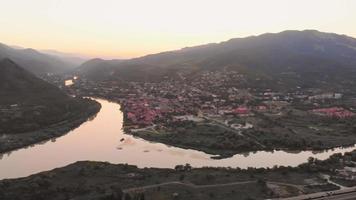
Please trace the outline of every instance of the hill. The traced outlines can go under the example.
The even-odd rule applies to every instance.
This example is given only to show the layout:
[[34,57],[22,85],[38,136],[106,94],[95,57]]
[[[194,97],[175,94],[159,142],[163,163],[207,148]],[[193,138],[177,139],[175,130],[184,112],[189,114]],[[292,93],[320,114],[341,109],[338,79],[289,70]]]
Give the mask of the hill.
[[[51,126],[55,124],[74,121],[80,118],[85,118],[97,112],[100,106],[93,101],[86,99],[70,97],[56,87],[38,78],[9,59],[4,59],[0,61],[0,118],[0,134],[16,134],[39,130]],[[3,146],[0,141],[1,146]]]
[[9,104],[24,103],[28,102],[31,103],[37,101],[38,103],[42,102],[53,101],[67,101],[70,97],[61,92],[58,88],[36,77],[32,74],[26,70],[18,66],[16,63],[9,59],[4,59],[0,61],[0,94],[2,98],[0,100],[0,104]]
[[93,79],[105,79],[105,78],[110,76],[116,71],[115,67],[119,65],[124,61],[122,60],[104,60],[99,58],[95,58],[85,62],[77,68],[74,70],[78,73],[83,76]]
[[[186,48],[179,50],[150,55],[125,61],[110,67],[110,73],[106,73],[105,78],[110,78],[139,81],[159,81],[163,78],[174,78],[179,73],[187,74],[191,77],[203,71],[220,70],[224,69],[237,71],[241,73],[246,74],[251,84],[256,84],[254,80],[263,80],[268,86],[271,81],[275,86],[276,81],[280,82],[281,87],[300,86],[309,87],[326,83],[350,83],[354,84],[353,80],[356,80],[356,39],[343,35],[339,35],[331,33],[325,33],[313,30],[306,30],[304,31],[288,31],[272,34],[271,33],[243,38],[232,39],[225,42],[204,45]],[[101,62],[97,67],[87,71],[84,75],[90,75],[90,77],[97,77],[94,71],[101,67],[108,64],[108,62]]]
[[73,69],[78,66],[77,64],[72,62],[67,59],[62,58],[55,56],[43,53],[33,49],[18,48],[14,48],[0,43],[0,59],[8,58],[12,60],[20,65],[25,69],[37,75],[40,75],[48,73],[62,73]]
[[71,53],[66,53],[54,50],[40,50],[41,53],[47,54],[62,60],[66,62],[70,63],[75,66],[79,66],[91,58],[84,56]]

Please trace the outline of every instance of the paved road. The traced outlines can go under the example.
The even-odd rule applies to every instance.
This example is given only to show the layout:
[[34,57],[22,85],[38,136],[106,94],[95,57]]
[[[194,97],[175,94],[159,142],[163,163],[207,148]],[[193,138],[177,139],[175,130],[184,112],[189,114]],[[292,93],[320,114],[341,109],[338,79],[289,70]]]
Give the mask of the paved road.
[[257,140],[257,139],[250,136],[242,133],[242,131],[240,131],[228,126],[222,122],[219,121],[211,118],[207,116],[203,116],[203,118],[210,121],[215,122],[215,125],[217,125],[225,129],[233,132],[241,136],[248,138],[254,142],[258,145],[263,148],[265,148],[267,147],[258,141]]
[[181,182],[177,181],[172,181],[174,182],[168,182],[157,184],[150,185],[139,187],[131,188],[123,190],[125,193],[139,190],[143,190],[155,188],[162,186],[173,185],[181,185],[189,187],[196,189],[202,189],[218,187],[223,187],[230,186],[247,184],[251,183],[255,183],[257,181],[253,181],[235,182],[219,184],[203,185],[197,185],[190,183]]
[[334,191],[330,192],[322,192],[304,195],[296,196],[297,197],[284,198],[278,199],[281,200],[356,200],[356,187],[350,187],[350,188],[339,190]]
[[304,187],[303,185],[299,185],[286,183],[278,182],[273,182],[269,181],[266,183],[270,184],[282,186],[286,186],[293,187],[299,190],[303,191],[303,187]]
[[[252,181],[244,181],[225,183],[216,184],[202,185],[197,185],[192,183],[186,182],[175,181],[167,182],[156,184],[149,185],[131,188],[125,189],[124,192],[129,192],[137,190],[142,190],[156,188],[161,186],[174,185],[181,185],[189,187],[196,189],[204,189],[209,188],[222,187],[240,185],[252,183],[256,183],[257,181],[258,180],[254,180]],[[268,181],[267,184],[271,184],[288,186],[297,188],[299,189],[303,187],[300,185],[291,184],[279,182],[272,182]]]
[[[352,187],[346,189],[329,192],[322,192],[305,195],[302,195],[294,197],[286,198],[281,198],[277,200],[356,200],[356,187]],[[155,188],[162,186],[173,185],[181,185],[189,187],[196,189],[220,187],[239,185],[247,184],[251,183],[255,183],[256,181],[235,182],[229,183],[220,184],[202,185],[196,185],[191,183],[187,183],[176,181],[168,182],[158,184],[154,184],[140,187],[131,188],[123,190],[124,193],[139,191]],[[98,195],[94,196],[90,196],[82,198],[75,198],[70,200],[85,200],[98,199],[98,197],[107,197],[104,195]],[[298,185],[288,184],[289,183],[273,182],[266,182],[268,183],[282,185],[286,185],[291,186],[298,187]]]
[[345,194],[334,196],[322,198],[319,199],[330,200],[355,200],[356,198],[356,193],[348,193],[350,194]]
[[[356,187],[351,187],[349,188],[343,189],[335,191],[329,192],[322,192],[310,194],[287,198],[281,198],[278,200],[356,200]],[[125,193],[136,191],[139,191],[156,188],[158,187],[172,185],[180,185],[196,189],[202,189],[219,187],[223,187],[239,185],[247,184],[251,183],[255,183],[256,181],[233,182],[229,183],[218,184],[202,185],[197,185],[190,183],[183,182],[177,181],[171,181],[173,182],[168,182],[157,184],[148,185],[139,187],[129,188],[122,191]],[[267,182],[267,183],[279,185],[286,185],[298,188],[302,187],[301,186],[292,184],[277,182]]]
[[342,189],[346,189],[348,188],[344,186],[332,181],[331,178],[331,176],[326,174],[321,174],[322,178],[326,179],[327,181],[328,182],[337,186],[340,187],[341,191]]

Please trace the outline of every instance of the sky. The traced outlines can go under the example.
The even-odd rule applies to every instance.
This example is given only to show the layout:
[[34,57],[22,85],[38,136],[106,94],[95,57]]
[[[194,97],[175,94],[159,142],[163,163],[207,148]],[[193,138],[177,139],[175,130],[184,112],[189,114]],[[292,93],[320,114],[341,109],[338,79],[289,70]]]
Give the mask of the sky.
[[51,49],[93,57],[112,58],[131,58],[164,51],[178,49],[188,46],[224,41],[233,38],[260,34],[268,32],[279,32],[285,30],[297,30],[314,29],[326,32],[345,34],[356,38],[356,0],[0,0],[0,43],[38,49]]

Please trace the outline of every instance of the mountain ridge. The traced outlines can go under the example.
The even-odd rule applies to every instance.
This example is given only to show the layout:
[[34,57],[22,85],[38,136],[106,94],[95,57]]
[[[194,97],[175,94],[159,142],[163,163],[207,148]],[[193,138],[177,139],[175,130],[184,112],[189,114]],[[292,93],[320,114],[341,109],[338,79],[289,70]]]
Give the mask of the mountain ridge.
[[42,93],[47,95],[51,95],[55,96],[59,95],[66,96],[60,90],[53,85],[47,83],[40,79],[36,77],[28,71],[22,68],[9,58],[4,59],[0,60],[0,91],[2,98],[1,103],[7,99],[14,102],[19,101],[24,101],[29,100],[33,98],[37,100],[36,93]]
[[[329,81],[324,76],[333,77],[337,75],[344,76],[350,79],[350,75],[355,73],[356,65],[356,39],[345,35],[340,35],[332,33],[325,33],[314,30],[306,30],[302,31],[285,31],[278,33],[269,33],[242,38],[235,38],[222,42],[183,48],[178,50],[163,52],[123,61],[112,66],[107,70],[111,73],[102,73],[98,75],[89,70],[82,74],[82,75],[99,79],[119,79],[129,81],[161,81],[163,77],[173,77],[178,73],[194,74],[200,71],[226,69],[238,71],[249,75],[251,79],[256,78],[254,74],[261,74],[265,77],[276,80],[282,78],[279,74],[286,73],[295,73],[299,76],[313,76],[318,73],[318,82]],[[100,70],[100,66],[107,62],[103,62],[96,66],[92,66],[92,69]],[[294,82],[294,86],[302,82],[300,78]],[[310,81],[309,85],[316,83],[315,81]],[[292,81],[298,78],[292,76]]]
[[71,118],[79,118],[81,114],[79,113],[86,113],[97,105],[93,101],[85,99],[71,97],[55,86],[46,82],[20,66],[10,59],[6,58],[1,60],[0,61],[0,106],[0,117],[1,121],[0,126],[0,133],[19,133],[36,130],[40,128],[64,121]]
[[37,75],[41,75],[49,73],[63,73],[74,69],[77,65],[62,58],[47,54],[31,48],[13,48],[7,45],[0,43],[0,59],[9,58],[17,63],[27,70]]

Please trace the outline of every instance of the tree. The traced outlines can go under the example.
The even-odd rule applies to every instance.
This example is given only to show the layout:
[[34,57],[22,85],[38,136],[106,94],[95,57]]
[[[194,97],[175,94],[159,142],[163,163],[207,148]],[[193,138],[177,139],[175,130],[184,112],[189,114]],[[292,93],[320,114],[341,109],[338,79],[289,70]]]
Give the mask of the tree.
[[257,182],[258,185],[262,187],[266,187],[267,186],[266,181],[262,179],[258,179]]
[[182,181],[184,180],[185,176],[184,174],[181,174],[179,180]]
[[184,170],[187,171],[191,171],[192,168],[190,164],[188,163],[184,166]]
[[139,196],[139,200],[145,200],[145,196],[144,193],[141,193]]
[[184,166],[182,165],[176,165],[175,168],[176,171],[184,171]]
[[127,193],[125,193],[124,198],[124,200],[132,200],[131,196]]
[[308,164],[313,164],[315,160],[315,158],[311,157],[309,157],[308,160]]

